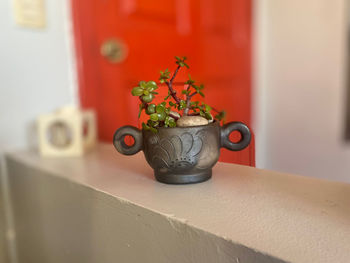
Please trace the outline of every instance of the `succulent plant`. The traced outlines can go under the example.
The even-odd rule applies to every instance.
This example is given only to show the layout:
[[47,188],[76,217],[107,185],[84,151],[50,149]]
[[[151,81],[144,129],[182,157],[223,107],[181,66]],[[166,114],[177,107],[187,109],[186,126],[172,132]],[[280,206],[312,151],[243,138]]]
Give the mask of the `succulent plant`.
[[[176,127],[176,121],[182,116],[201,116],[209,121],[215,120],[224,122],[226,115],[226,111],[219,111],[200,101],[190,101],[197,94],[203,97],[205,96],[203,92],[204,86],[203,84],[198,84],[188,73],[188,80],[184,83],[187,85],[186,89],[182,90],[182,96],[178,96],[176,91],[173,87],[173,83],[180,69],[184,67],[189,68],[188,64],[185,62],[188,58],[175,56],[177,66],[173,74],[167,69],[163,71],[160,71],[159,83],[167,86],[168,90],[168,94],[160,104],[152,103],[152,102],[157,94],[158,84],[154,81],[140,81],[137,87],[134,87],[131,92],[133,96],[137,96],[140,100],[139,109],[139,119],[143,111],[150,117],[147,122],[142,124],[143,129],[157,132],[157,128],[162,127]],[[211,112],[215,112],[214,118]]]

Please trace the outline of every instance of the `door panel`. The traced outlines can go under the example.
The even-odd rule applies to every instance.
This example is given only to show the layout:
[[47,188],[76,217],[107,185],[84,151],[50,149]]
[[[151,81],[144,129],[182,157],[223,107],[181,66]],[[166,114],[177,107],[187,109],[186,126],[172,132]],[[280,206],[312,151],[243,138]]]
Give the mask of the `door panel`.
[[[251,48],[251,3],[247,0],[152,0],[77,0],[72,2],[78,58],[81,62],[79,71],[81,103],[83,107],[93,107],[97,110],[100,140],[111,141],[114,131],[119,127],[126,124],[139,125],[137,117],[138,107],[138,100],[130,95],[131,89],[141,80],[158,80],[159,71],[167,68],[175,70],[174,55],[187,55],[190,71],[183,70],[176,80],[176,89],[183,89],[185,81],[189,72],[194,79],[205,84],[205,102],[220,110],[224,109],[228,112],[227,121],[242,121],[250,125],[251,116],[251,70],[250,66]],[[122,52],[127,53],[125,60],[118,63],[112,63],[100,54],[100,48],[107,39],[116,39],[126,47]],[[222,151],[221,161],[226,161],[249,165],[254,165],[254,144],[243,151],[237,152]],[[167,94],[166,87],[161,85],[160,92]]]

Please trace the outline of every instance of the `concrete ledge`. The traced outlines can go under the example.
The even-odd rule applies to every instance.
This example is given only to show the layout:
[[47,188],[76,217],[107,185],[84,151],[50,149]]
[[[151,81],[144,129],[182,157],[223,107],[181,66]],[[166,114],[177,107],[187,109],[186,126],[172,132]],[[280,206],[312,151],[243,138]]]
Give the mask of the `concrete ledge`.
[[237,165],[219,163],[214,169],[213,179],[197,185],[167,185],[156,182],[142,155],[126,157],[115,152],[112,146],[100,145],[97,150],[81,158],[58,159],[42,158],[33,152],[20,152],[8,154],[6,158],[13,204],[19,262],[229,262],[350,262],[350,185],[256,169]]

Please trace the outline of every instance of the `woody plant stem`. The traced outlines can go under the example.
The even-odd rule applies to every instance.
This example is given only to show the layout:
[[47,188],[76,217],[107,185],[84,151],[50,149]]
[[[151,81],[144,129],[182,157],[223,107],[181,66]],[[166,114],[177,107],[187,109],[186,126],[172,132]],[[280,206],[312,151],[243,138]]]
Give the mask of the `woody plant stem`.
[[[178,106],[179,104],[180,106],[180,100],[178,96],[175,94],[178,93],[174,90],[173,86],[173,82],[177,74],[181,67],[180,64],[175,70],[173,75],[170,80],[165,82],[168,87],[170,94],[173,98]],[[190,104],[191,100],[192,97],[198,93],[196,92],[191,93],[193,94],[187,95],[186,96],[186,106],[183,112],[184,115],[187,116],[189,112],[190,108]],[[188,92],[191,86],[191,85],[188,85],[187,90]],[[173,116],[172,116],[173,118],[175,117]]]
[[176,104],[180,105],[180,99],[177,97],[176,92],[173,88],[173,82],[178,72],[181,67],[180,64],[176,69],[173,75],[170,80],[165,82],[168,87],[170,93],[174,100],[175,100]]

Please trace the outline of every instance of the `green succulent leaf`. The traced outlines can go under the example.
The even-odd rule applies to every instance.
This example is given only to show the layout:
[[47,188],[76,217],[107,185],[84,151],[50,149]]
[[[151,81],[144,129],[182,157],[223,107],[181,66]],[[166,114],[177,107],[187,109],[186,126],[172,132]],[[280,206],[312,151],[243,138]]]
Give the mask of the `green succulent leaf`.
[[208,112],[205,112],[205,118],[209,120],[212,120],[213,119],[212,115]]
[[146,84],[147,89],[151,91],[156,90],[158,87],[156,83],[157,82],[152,81],[148,81]]
[[184,67],[184,66],[188,67],[188,65],[184,62],[187,58],[185,56],[183,57],[175,56],[176,62],[176,64],[180,66],[180,67]]
[[204,103],[204,107],[206,112],[210,112],[212,109],[209,105],[205,104]]
[[164,99],[164,100],[168,100],[170,98],[171,94],[169,90],[168,89],[168,94]]
[[169,120],[171,117],[170,116],[166,116],[164,122],[167,126],[169,124]]
[[200,91],[198,93],[203,97],[205,97],[204,93]]
[[142,96],[142,100],[147,103],[149,103],[154,99],[154,95],[153,94],[150,94]]
[[163,74],[165,76],[163,77],[169,78],[170,76],[170,71],[167,69],[166,69]]
[[142,123],[142,128],[145,130],[150,130],[150,126],[149,126],[143,122]]
[[185,108],[186,106],[186,101],[185,100],[181,100],[180,102],[179,109],[181,110]]
[[144,81],[140,81],[139,83],[139,87],[141,87],[143,89],[147,88],[146,87],[146,82]]
[[159,117],[158,119],[158,114],[156,113],[154,113],[150,115],[150,120],[154,121],[158,121]]
[[160,113],[157,113],[158,117],[159,122],[160,121],[164,121],[166,117],[167,116],[165,112],[164,111]]
[[159,121],[151,121],[150,120],[151,124],[150,126],[154,128],[160,127],[158,126],[160,125]]
[[159,76],[160,83],[165,83],[170,77],[170,73],[168,69],[167,69],[163,72],[164,71],[160,71],[160,78]]
[[172,117],[171,119],[170,117],[168,126],[171,127],[176,127],[176,122]]
[[165,108],[164,105],[160,104],[161,105],[156,106],[156,111],[157,113],[161,113],[165,112]]
[[159,127],[159,122],[157,121],[153,121],[149,120],[148,119],[147,124],[143,123],[142,126],[144,130],[149,130],[153,132],[153,133],[157,133],[158,130],[157,129],[158,125]]
[[156,109],[156,105],[154,104],[149,104],[146,110],[146,113],[149,115],[155,113]]
[[139,96],[143,95],[143,89],[140,87],[134,87],[131,92],[133,96]]
[[215,115],[215,119],[219,120],[220,121],[225,121],[226,116],[226,112],[224,111],[223,111],[219,112],[219,113]]

